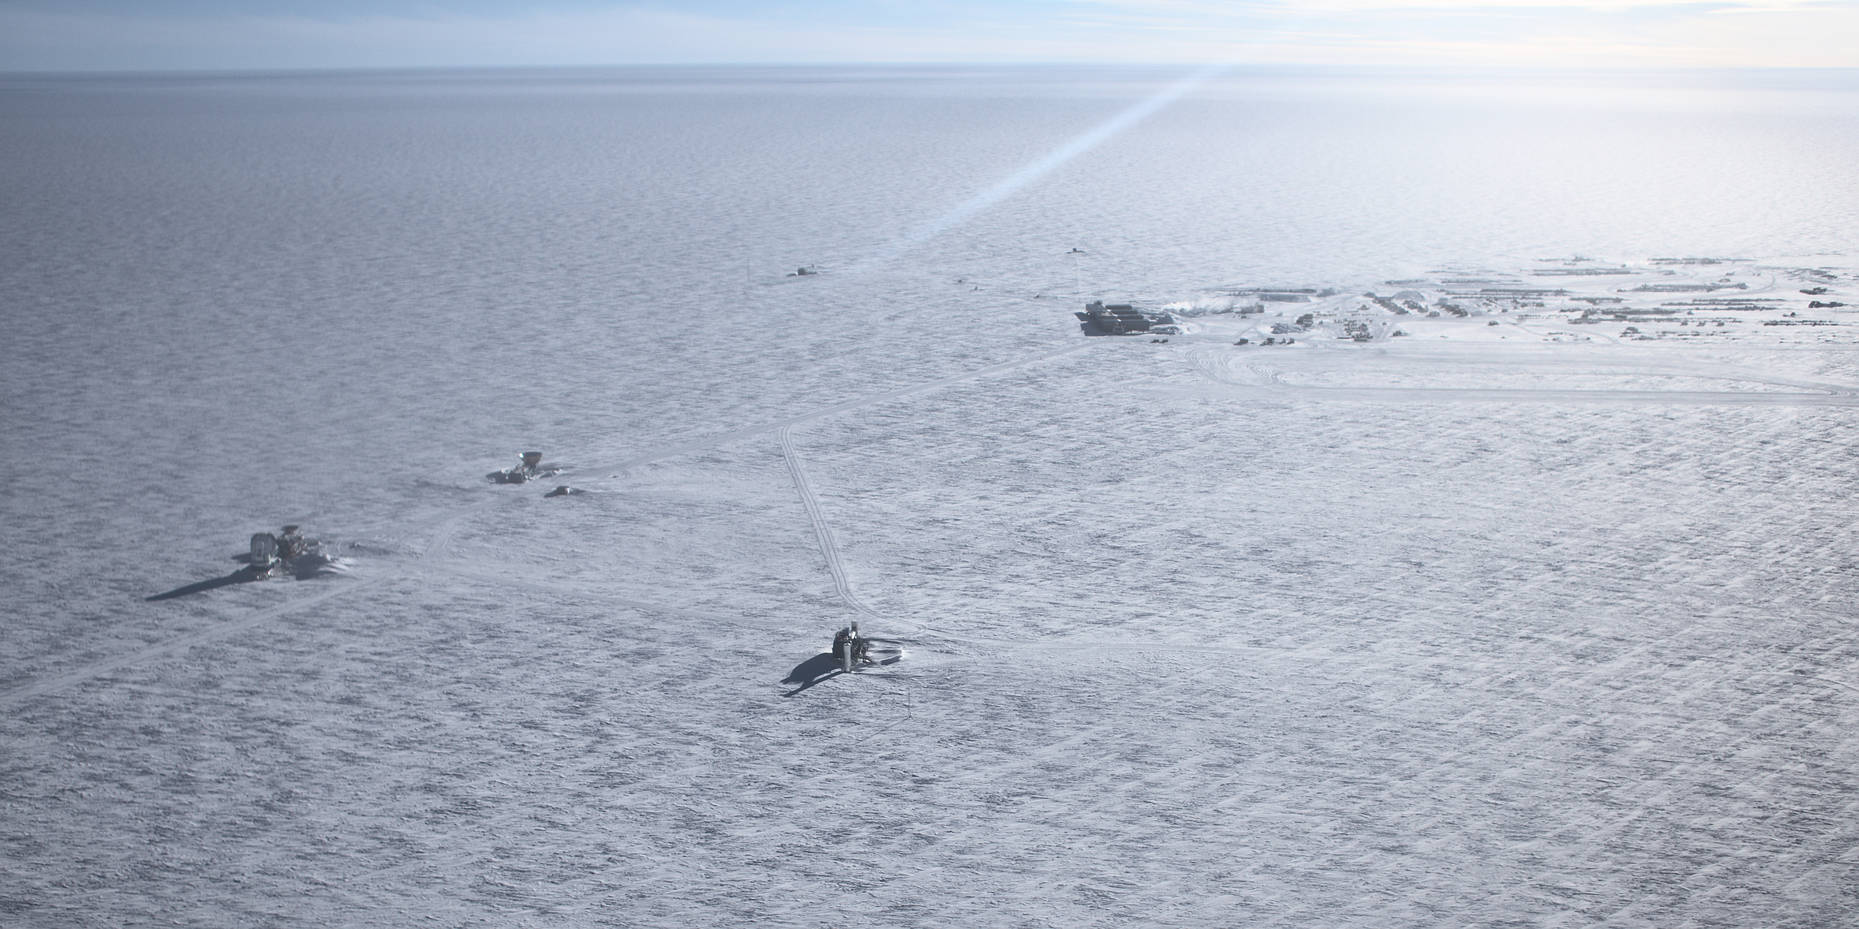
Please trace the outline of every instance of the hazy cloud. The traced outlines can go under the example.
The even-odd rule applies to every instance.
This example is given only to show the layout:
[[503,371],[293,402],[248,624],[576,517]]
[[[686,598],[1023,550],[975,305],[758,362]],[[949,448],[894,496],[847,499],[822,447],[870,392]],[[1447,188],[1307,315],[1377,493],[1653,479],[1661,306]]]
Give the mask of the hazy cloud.
[[1213,3],[1206,0],[1023,0],[985,4],[963,0],[904,2],[693,0],[679,4],[569,0],[523,5],[487,0],[464,3],[279,2],[264,7],[221,0],[174,0],[135,5],[117,0],[77,0],[56,5],[0,1],[0,70],[93,70],[572,65],[648,63],[982,61],[1259,62],[1586,65],[1859,66],[1859,11],[1854,4],[1805,0],[1580,0],[1322,0]]

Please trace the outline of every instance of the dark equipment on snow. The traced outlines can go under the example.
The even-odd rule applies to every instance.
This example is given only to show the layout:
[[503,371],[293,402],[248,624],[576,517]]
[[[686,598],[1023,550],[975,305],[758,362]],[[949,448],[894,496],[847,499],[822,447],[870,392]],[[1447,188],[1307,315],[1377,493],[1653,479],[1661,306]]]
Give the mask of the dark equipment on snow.
[[276,537],[268,532],[252,534],[250,541],[250,551],[248,563],[255,568],[268,569],[278,561],[278,546]]
[[870,655],[870,641],[861,635],[856,622],[837,631],[833,643],[832,654],[842,671],[851,672],[857,665],[874,663]]
[[334,563],[336,559],[318,541],[304,537],[297,524],[283,525],[281,532],[275,535],[267,532],[256,533],[251,536],[247,571],[252,579],[262,579],[287,574],[303,577],[310,576]]
[[494,483],[521,484],[537,478],[559,474],[561,470],[559,467],[545,467],[542,462],[542,451],[526,451],[521,454],[521,464],[491,473],[486,477]]

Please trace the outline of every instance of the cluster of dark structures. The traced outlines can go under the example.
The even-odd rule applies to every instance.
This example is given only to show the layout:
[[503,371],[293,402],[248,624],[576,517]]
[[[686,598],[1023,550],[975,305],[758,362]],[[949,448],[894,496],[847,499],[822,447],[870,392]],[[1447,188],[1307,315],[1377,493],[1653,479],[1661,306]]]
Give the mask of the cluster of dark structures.
[[1165,312],[1140,310],[1129,304],[1105,304],[1101,301],[1092,301],[1086,305],[1085,311],[1075,313],[1087,335],[1176,334],[1180,331],[1173,316]]

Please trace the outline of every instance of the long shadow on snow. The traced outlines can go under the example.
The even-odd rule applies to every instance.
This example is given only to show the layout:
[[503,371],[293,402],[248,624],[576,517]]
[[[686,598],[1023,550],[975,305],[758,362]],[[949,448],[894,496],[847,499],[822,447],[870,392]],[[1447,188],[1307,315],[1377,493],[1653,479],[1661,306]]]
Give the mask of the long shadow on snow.
[[158,601],[182,597],[238,583],[251,582],[260,579],[261,573],[257,567],[248,565],[230,574],[193,583],[162,593],[146,597],[145,601]]
[[796,688],[783,694],[784,697],[792,697],[827,679],[844,673],[838,662],[830,652],[823,652],[809,658],[793,668],[782,683],[787,684],[799,684]]
[[[827,679],[844,674],[837,660],[830,652],[822,652],[796,666],[781,683],[787,684],[799,684],[796,688],[783,694],[784,697],[792,697]],[[900,653],[870,662],[877,666],[888,666],[902,660]],[[886,642],[897,641],[872,638],[872,642]]]
[[[145,601],[158,601],[182,597],[234,584],[251,582],[277,576],[263,571],[256,565],[250,564],[249,555],[234,556],[235,561],[246,562],[246,566],[226,575],[197,582],[162,593],[146,597]],[[322,568],[328,563],[299,560],[298,564],[287,573],[299,580],[309,580],[322,577]]]

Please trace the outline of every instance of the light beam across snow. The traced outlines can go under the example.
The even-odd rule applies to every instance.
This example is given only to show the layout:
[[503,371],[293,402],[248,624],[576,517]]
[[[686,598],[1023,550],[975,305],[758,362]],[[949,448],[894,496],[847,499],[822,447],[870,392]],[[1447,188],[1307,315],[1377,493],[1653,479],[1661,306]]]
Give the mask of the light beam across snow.
[[945,214],[917,228],[907,237],[886,247],[878,256],[881,261],[892,260],[991,208],[1090,150],[1128,130],[1230,67],[1224,63],[1199,68],[1070,140],[957,206]]

